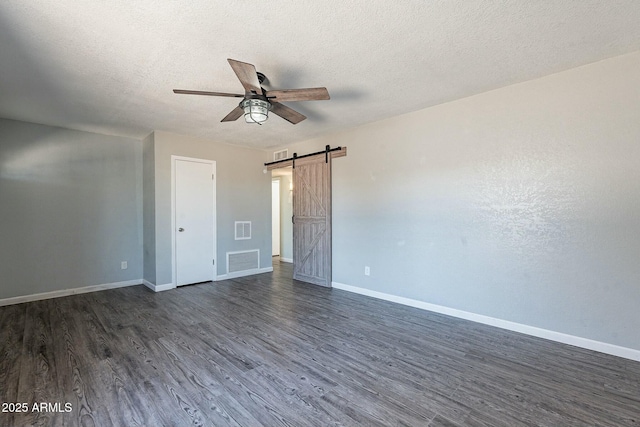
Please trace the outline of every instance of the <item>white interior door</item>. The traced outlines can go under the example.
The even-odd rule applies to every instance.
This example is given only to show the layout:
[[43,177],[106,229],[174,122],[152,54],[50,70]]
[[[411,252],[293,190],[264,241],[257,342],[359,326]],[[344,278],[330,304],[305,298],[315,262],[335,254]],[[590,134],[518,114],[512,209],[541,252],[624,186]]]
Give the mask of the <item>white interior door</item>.
[[272,256],[280,256],[280,180],[273,180],[272,183]]
[[215,244],[215,229],[214,225],[215,203],[214,193],[215,187],[215,163],[210,161],[200,161],[196,159],[176,159],[174,171],[175,187],[175,219],[174,223],[175,243],[175,278],[177,286],[214,280],[215,276],[214,262]]

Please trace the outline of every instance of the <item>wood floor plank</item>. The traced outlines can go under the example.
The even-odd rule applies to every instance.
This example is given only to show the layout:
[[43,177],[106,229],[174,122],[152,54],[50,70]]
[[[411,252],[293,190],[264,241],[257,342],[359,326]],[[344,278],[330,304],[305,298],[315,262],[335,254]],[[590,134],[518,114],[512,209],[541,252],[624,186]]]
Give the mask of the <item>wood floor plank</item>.
[[[18,304],[0,308],[0,402],[10,403],[14,403],[18,402],[18,390],[23,358],[22,352],[26,318],[26,311],[28,304]],[[15,425],[14,422],[15,415],[13,411],[0,411],[0,425]]]
[[53,332],[50,319],[52,300],[44,300],[28,305],[26,313],[25,332],[23,343],[22,358],[17,402],[27,402],[31,408],[31,412],[16,414],[14,421],[17,425],[61,425],[61,412],[33,410],[35,404],[37,408],[41,408],[40,403],[57,402],[57,396],[50,384],[57,384],[57,372],[53,350]]
[[459,424],[454,423],[446,418],[439,415],[438,415],[429,423],[428,427],[461,427],[461,425]]
[[[213,347],[204,345],[200,342],[190,340],[189,343],[175,336],[171,336],[159,339],[161,345],[168,354],[172,355],[172,363],[177,367],[170,372],[170,376],[184,385],[187,381],[192,383],[197,382],[201,393],[203,387],[220,390],[220,394],[230,394],[241,407],[248,410],[257,421],[248,425],[296,425],[287,420],[268,398],[270,393],[260,389],[255,383],[243,375],[247,371],[238,366],[234,359],[225,352],[220,353]],[[231,418],[246,417],[246,411],[227,411]]]
[[85,328],[84,320],[89,313],[85,304],[85,300],[80,297],[66,297],[53,300],[52,327],[56,332],[54,343],[54,355],[58,372],[58,382],[50,385],[61,401],[72,405],[72,411],[63,413],[63,421],[61,425],[84,426],[108,426],[113,425],[108,409],[102,403],[98,393],[102,391],[101,385],[94,373],[92,368],[96,360],[97,344],[93,342],[93,337]]
[[291,280],[291,264],[275,262],[274,272],[191,286],[160,293],[136,286],[0,308],[0,398],[4,402],[21,400],[72,403],[72,412],[0,413],[0,426],[40,424],[58,426],[166,426],[181,425],[224,426],[373,426],[402,425],[440,427],[473,426],[640,426],[640,363],[333,289],[323,288]]

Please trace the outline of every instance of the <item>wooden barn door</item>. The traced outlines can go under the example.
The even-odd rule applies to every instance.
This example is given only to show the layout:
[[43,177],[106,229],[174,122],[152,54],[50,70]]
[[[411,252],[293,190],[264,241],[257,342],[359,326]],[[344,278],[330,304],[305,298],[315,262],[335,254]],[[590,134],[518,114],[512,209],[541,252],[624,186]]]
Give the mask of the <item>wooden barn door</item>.
[[331,288],[331,157],[323,154],[300,159],[295,161],[295,166],[293,170],[293,245],[294,279]]

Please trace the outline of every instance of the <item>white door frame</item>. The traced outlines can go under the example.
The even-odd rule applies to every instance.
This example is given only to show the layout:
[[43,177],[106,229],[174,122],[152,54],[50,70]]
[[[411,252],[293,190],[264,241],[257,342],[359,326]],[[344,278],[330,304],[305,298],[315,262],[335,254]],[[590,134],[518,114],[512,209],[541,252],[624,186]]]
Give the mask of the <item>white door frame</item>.
[[[280,176],[276,178],[272,178],[272,256],[276,255],[281,256],[281,205],[281,193],[281,181]],[[277,185],[277,195],[275,198],[273,190],[275,185]],[[273,251],[277,240],[277,254],[274,254]],[[273,217],[274,211],[274,207],[277,212],[277,219]],[[277,206],[274,204],[276,197],[278,202]],[[273,227],[276,222],[277,220],[277,227]],[[277,228],[277,233],[274,232],[276,228]]]
[[176,172],[176,161],[181,160],[202,163],[211,164],[214,175],[213,184],[213,199],[214,203],[213,212],[213,255],[215,262],[213,266],[213,276],[210,280],[215,281],[217,278],[217,267],[218,263],[217,252],[217,232],[216,223],[217,211],[216,188],[216,161],[206,159],[202,159],[173,155],[171,155],[171,255],[172,283],[174,288],[177,287],[176,251]]

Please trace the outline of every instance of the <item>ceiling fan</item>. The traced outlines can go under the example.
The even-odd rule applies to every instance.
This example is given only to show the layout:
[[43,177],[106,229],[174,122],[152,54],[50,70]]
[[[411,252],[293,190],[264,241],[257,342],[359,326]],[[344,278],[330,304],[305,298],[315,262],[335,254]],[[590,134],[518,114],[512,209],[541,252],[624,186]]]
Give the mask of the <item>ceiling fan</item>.
[[244,115],[245,122],[261,124],[267,120],[269,110],[291,123],[296,124],[306,119],[305,116],[281,103],[291,101],[330,100],[329,93],[325,87],[297,89],[273,90],[267,91],[260,86],[266,79],[264,74],[257,72],[254,65],[231,59],[227,59],[245,90],[244,95],[227,93],[174,89],[173,92],[177,94],[183,94],[215,96],[243,98],[239,105],[220,121],[224,122],[235,121]]

